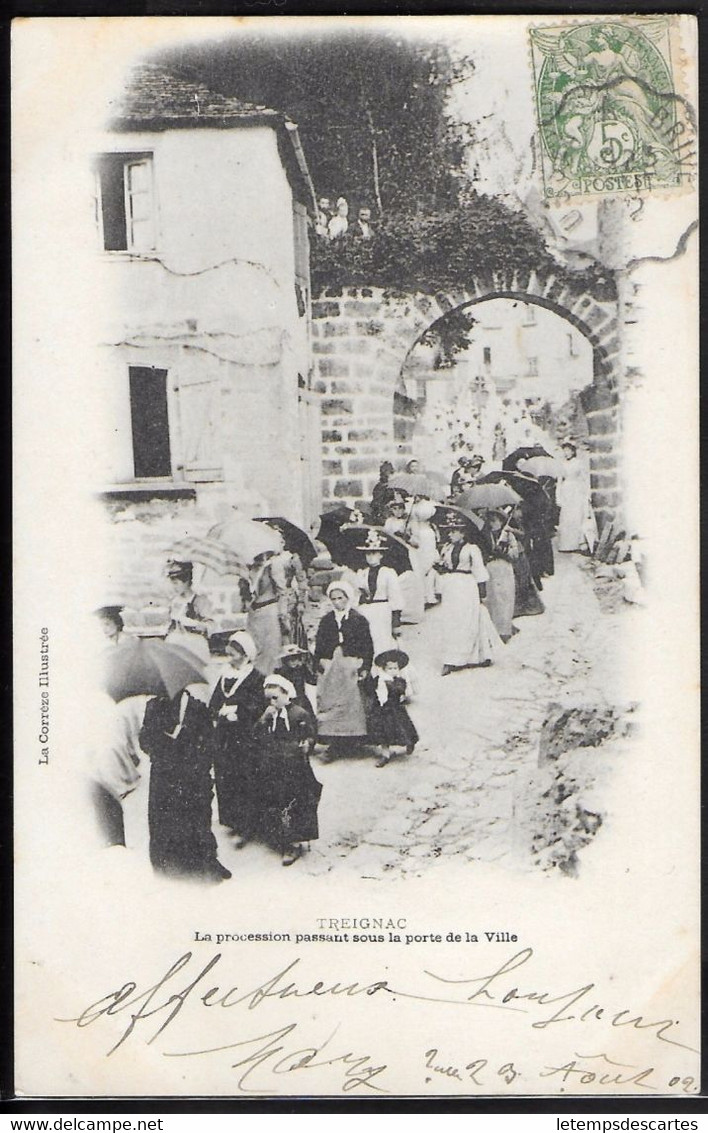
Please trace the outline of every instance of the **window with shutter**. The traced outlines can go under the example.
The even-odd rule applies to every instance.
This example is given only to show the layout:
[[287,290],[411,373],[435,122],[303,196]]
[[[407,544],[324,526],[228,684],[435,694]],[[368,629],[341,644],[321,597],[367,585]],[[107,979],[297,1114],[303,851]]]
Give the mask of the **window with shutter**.
[[101,243],[105,251],[128,251],[138,253],[154,250],[156,243],[155,208],[153,181],[153,161],[151,153],[109,153],[100,155],[96,158],[97,206],[97,217]]

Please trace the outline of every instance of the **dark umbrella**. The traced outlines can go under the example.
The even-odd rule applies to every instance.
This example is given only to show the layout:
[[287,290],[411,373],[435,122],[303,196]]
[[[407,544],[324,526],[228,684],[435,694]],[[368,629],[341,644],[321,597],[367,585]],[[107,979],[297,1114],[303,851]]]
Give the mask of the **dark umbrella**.
[[484,525],[482,518],[473,511],[457,505],[444,503],[437,505],[431,521],[436,527],[448,525],[452,521],[464,519],[469,526],[474,526],[477,530],[481,530]]
[[396,536],[375,527],[362,525],[340,529],[335,544],[330,550],[334,561],[356,570],[365,565],[365,552],[359,549],[366,540],[369,532],[376,532],[379,539],[387,545],[383,553],[382,565],[390,566],[399,574],[412,570],[408,546],[403,540]]
[[256,522],[266,524],[281,534],[286,550],[298,555],[303,565],[307,568],[317,553],[315,545],[309,534],[284,517],[256,517]]
[[517,461],[521,459],[526,459],[538,456],[552,456],[540,444],[522,447],[516,449],[505,458],[502,463],[502,469],[505,471],[517,471]]
[[464,521],[465,525],[464,531],[466,541],[476,543],[486,555],[491,549],[491,544],[487,533],[484,529],[484,525],[482,519],[469,510],[455,505],[442,504],[438,506],[432,521],[439,530],[443,540],[447,534],[445,529],[452,524]]
[[[341,527],[351,525],[351,520],[353,509],[345,504],[341,504],[328,511],[321,514],[320,519],[321,521],[317,539],[326,545],[331,554]],[[366,522],[368,518],[368,512],[364,507],[355,509],[360,511]]]
[[135,639],[112,648],[105,655],[104,685],[106,692],[117,702],[134,695],[153,695],[174,697],[190,684],[206,683],[201,660],[185,648],[154,639]]

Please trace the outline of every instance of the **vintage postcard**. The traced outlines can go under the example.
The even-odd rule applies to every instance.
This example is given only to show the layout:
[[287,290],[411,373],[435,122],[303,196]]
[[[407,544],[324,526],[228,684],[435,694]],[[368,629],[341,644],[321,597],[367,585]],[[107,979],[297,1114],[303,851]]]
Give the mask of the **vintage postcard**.
[[689,15],[554,15],[540,17],[24,18],[13,25],[13,152],[16,738],[16,1092],[19,1097],[563,1097],[689,1098],[699,1093],[697,59],[697,25]]

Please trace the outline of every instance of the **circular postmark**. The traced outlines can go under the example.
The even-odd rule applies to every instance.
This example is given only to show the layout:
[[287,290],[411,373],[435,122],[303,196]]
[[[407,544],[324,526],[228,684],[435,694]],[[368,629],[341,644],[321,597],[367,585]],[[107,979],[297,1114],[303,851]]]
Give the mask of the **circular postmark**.
[[626,191],[681,185],[690,176],[695,155],[690,109],[677,94],[672,76],[668,20],[660,18],[643,21],[643,26],[613,19],[531,29],[538,122],[542,145],[545,196]]

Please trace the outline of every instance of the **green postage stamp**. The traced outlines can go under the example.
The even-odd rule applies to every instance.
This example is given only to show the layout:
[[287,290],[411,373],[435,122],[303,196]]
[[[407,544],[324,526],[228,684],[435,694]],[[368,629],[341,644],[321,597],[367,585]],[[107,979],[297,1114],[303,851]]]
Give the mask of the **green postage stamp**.
[[692,183],[696,172],[696,113],[679,91],[680,57],[672,38],[672,17],[662,15],[632,18],[595,17],[590,20],[530,29],[541,168],[545,198],[644,193],[679,189]]

